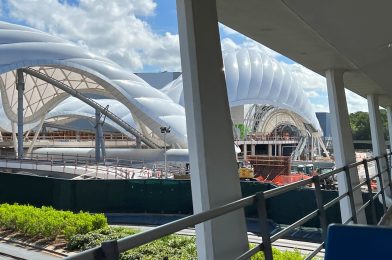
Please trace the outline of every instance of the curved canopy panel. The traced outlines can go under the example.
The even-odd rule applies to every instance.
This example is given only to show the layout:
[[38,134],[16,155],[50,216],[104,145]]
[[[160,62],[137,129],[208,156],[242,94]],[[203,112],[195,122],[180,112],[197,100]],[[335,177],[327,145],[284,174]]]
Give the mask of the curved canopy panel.
[[[81,93],[87,93],[98,94],[118,100],[128,108],[137,122],[157,136],[160,136],[160,126],[171,126],[172,131],[166,137],[166,142],[176,147],[187,147],[186,128],[184,108],[171,100],[166,94],[154,88],[137,76],[124,70],[112,61],[98,56],[74,44],[31,28],[0,22],[0,90],[4,112],[11,121],[16,122],[17,94],[15,82],[16,69],[23,68],[30,68],[60,82]],[[24,106],[24,117],[25,123],[33,123],[39,121],[48,112],[67,98],[69,94],[53,86],[45,81],[26,74],[25,79]]]
[[[69,97],[57,106],[46,115],[46,119],[51,119],[69,117],[83,118],[95,122],[95,109],[74,97]],[[135,128],[139,128],[132,116],[128,108],[121,103],[115,100],[111,99],[94,99],[94,101],[105,107],[107,106],[114,113],[123,120]],[[131,134],[114,122],[106,117],[105,124],[115,129],[123,134],[133,138]],[[65,120],[59,121],[61,122]]]
[[[235,106],[247,104],[255,104],[272,105],[275,107],[288,110],[296,113],[306,121],[306,123],[312,124],[315,129],[321,130],[313,108],[303,90],[300,86],[300,82],[296,77],[285,65],[274,59],[256,50],[244,48],[242,49],[226,51],[223,54],[224,68],[230,106]],[[182,76],[160,89],[176,102],[184,106],[183,96]]]

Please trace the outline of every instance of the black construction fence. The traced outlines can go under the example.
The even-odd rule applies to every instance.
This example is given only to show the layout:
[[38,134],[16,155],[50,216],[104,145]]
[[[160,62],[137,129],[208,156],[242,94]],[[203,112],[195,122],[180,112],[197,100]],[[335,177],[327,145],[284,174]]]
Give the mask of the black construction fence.
[[[68,210],[76,212],[83,211],[105,213],[184,214],[193,214],[192,206],[191,187],[189,180],[166,180],[162,179],[134,180],[69,180],[0,172],[0,203],[11,203],[28,204],[36,206],[52,206],[57,209]],[[277,224],[291,224],[317,208],[313,188],[304,188],[285,193],[281,195],[267,200],[268,217]],[[273,188],[272,184],[247,181],[243,181],[241,185],[243,196],[249,196],[259,191],[263,191]],[[327,218],[329,223],[340,223],[340,210],[338,204],[327,210]],[[325,190],[322,195],[325,203],[338,196],[338,192]],[[245,209],[246,217],[257,217],[256,207],[249,207]],[[376,207],[378,218],[383,215],[381,202],[376,201]],[[305,226],[314,227],[319,227],[318,220],[307,222]],[[367,199],[367,194],[363,192],[363,198]],[[225,187],[216,187],[220,190]]]

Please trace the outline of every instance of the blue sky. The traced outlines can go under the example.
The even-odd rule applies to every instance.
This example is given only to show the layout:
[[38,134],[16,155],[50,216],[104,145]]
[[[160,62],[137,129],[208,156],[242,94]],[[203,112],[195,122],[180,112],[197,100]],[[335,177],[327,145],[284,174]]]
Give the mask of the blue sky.
[[[133,72],[181,71],[180,61],[176,9],[176,0],[92,0],[0,0],[0,19],[6,21],[36,28],[50,33],[74,42],[91,51],[109,58]],[[325,79],[291,60],[240,34],[223,25],[219,25],[221,39],[223,48],[254,48],[271,56],[286,64],[298,75],[301,80],[302,87],[317,111],[328,111],[326,87]],[[348,91],[347,96],[349,111],[366,110],[366,102]]]

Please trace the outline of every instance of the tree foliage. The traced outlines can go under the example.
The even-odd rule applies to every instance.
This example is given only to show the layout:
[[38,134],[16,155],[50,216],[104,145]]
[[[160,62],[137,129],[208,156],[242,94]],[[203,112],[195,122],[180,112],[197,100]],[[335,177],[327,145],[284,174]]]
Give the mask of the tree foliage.
[[[357,111],[359,112],[352,113],[349,115],[351,130],[352,128],[353,140],[371,140],[371,132],[370,127],[369,116],[368,112]],[[380,111],[381,119],[383,127],[384,138],[387,139],[389,138],[388,130],[387,125],[387,119],[386,110],[382,109]]]

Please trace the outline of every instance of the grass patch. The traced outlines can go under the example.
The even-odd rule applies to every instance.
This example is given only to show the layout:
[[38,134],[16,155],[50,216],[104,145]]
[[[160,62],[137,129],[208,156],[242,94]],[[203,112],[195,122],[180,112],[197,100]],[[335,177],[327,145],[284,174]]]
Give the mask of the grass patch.
[[92,214],[83,212],[75,213],[68,211],[55,210],[51,207],[44,207],[39,208],[28,205],[8,204],[0,204],[0,226],[7,229],[14,231],[31,238],[43,238],[53,240],[59,236],[63,236],[68,240],[77,234],[84,234],[107,226],[107,218],[102,214]]
[[[197,255],[195,237],[191,236],[174,235],[170,235],[133,249],[121,254],[120,260],[188,260],[197,259]],[[104,240],[117,239],[140,232],[139,230],[132,229],[121,227],[108,227],[81,235],[76,235],[68,242],[67,249],[72,251],[79,250],[85,250],[100,245]],[[299,251],[281,251],[273,247],[274,260],[301,260],[305,258]],[[251,258],[253,260],[263,260],[264,256],[263,252],[260,252]],[[256,245],[252,244],[249,246],[253,247]]]

